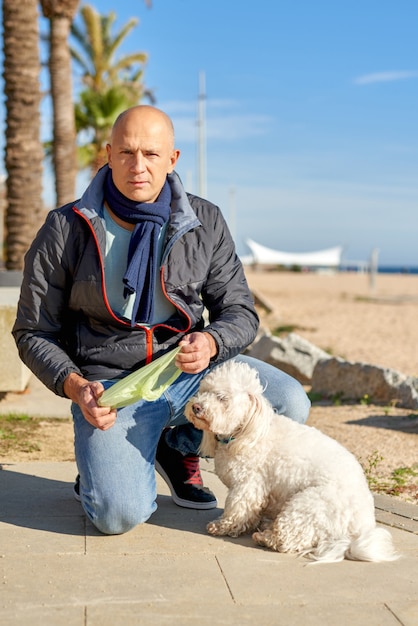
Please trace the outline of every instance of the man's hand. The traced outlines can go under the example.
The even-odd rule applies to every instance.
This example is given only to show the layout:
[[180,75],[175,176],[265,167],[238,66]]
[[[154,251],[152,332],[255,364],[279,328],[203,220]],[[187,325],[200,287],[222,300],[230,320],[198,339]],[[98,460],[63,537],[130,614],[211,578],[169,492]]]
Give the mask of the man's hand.
[[208,367],[210,361],[217,353],[217,346],[215,341],[211,334],[203,332],[194,332],[184,337],[180,342],[181,349],[177,356],[175,363],[177,367],[186,373],[193,374],[199,373]]
[[109,407],[102,407],[98,406],[97,401],[102,394],[104,390],[102,383],[98,382],[91,382],[72,372],[64,381],[64,392],[72,401],[78,404],[86,420],[94,427],[104,431],[112,427],[116,421],[117,413],[116,409],[112,409]]

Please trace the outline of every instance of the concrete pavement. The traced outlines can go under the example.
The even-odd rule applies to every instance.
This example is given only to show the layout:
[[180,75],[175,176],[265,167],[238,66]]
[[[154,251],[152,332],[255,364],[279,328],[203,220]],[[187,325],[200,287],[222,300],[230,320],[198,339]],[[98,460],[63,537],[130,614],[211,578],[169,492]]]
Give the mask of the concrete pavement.
[[[103,536],[86,520],[79,503],[73,499],[72,485],[76,470],[74,463],[32,463],[5,464],[0,472],[0,623],[4,626],[80,626],[182,625],[192,624],[213,625],[299,625],[414,626],[418,625],[418,507],[399,503],[388,497],[377,497],[377,517],[391,526],[395,544],[402,557],[396,562],[380,564],[345,561],[337,564],[308,565],[305,559],[276,553],[256,547],[250,537],[233,538],[215,538],[206,534],[205,524],[221,511],[195,511],[178,508],[172,501],[163,480],[158,481],[158,509],[149,522],[122,536]],[[204,481],[216,493],[222,506],[225,490],[213,472],[212,465],[203,463]]]

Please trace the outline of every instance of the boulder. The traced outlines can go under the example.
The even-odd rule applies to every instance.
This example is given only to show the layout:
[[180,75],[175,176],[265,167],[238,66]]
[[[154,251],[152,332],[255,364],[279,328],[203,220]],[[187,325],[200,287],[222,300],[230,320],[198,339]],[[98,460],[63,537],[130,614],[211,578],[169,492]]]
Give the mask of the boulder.
[[318,361],[331,358],[329,354],[312,344],[295,333],[290,333],[282,338],[274,336],[268,331],[262,330],[252,345],[247,349],[246,354],[275,366],[276,367],[294,377],[302,384],[307,385],[311,384],[312,377],[314,369]]
[[375,403],[394,403],[398,406],[405,408],[418,409],[418,379],[403,374],[393,369],[380,367],[359,362],[351,362],[338,358],[329,358],[317,361],[313,373],[311,391],[315,394],[320,394],[329,397],[338,396],[343,400],[360,400],[367,396],[369,401]]

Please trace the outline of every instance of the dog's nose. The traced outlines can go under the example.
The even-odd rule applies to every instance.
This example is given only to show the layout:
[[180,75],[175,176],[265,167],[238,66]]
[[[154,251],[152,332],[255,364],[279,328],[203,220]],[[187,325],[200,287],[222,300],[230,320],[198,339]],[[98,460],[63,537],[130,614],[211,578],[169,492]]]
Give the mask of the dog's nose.
[[196,403],[193,403],[192,408],[193,412],[198,418],[200,414],[201,414],[203,410],[200,404]]

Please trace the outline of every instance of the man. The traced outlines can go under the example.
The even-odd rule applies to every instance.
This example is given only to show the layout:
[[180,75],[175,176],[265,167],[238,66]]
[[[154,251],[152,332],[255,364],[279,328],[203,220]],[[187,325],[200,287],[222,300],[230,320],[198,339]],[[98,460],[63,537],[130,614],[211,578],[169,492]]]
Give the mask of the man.
[[[217,498],[202,485],[197,452],[202,434],[185,421],[182,410],[208,368],[236,356],[254,340],[258,325],[257,314],[230,234],[218,208],[205,200],[185,193],[175,168],[180,153],[175,147],[173,125],[165,113],[153,107],[141,105],[127,110],[116,120],[107,149],[108,164],[99,170],[80,200],[50,212],[27,254],[19,304],[13,332],[22,360],[49,389],[72,400],[76,458],[79,474],[77,492],[85,512],[98,529],[107,534],[122,533],[147,520],[156,508],[155,468],[163,476],[177,505],[193,508],[215,508]],[[141,401],[117,411],[97,404],[105,387],[178,345],[182,346],[175,363],[183,372],[158,401]],[[310,406],[302,387],[293,379],[267,364],[247,358],[258,369],[268,397],[276,410],[305,422]],[[203,321],[206,308],[210,322]]]

